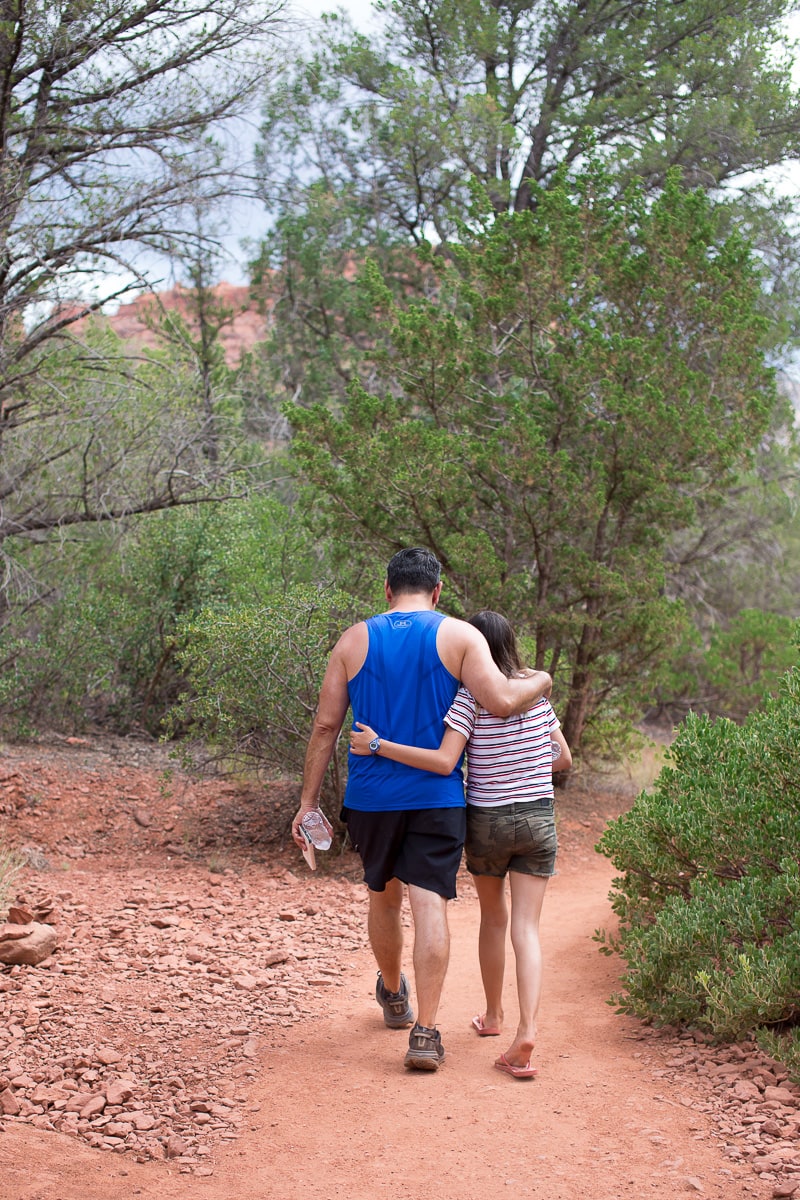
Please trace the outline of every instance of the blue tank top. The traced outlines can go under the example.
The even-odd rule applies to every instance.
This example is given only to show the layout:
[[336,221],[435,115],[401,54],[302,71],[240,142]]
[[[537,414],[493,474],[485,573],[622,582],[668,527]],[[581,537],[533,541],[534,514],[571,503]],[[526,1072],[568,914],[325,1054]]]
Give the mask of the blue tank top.
[[[438,748],[444,732],[444,719],[460,684],[441,662],[436,646],[436,635],[444,615],[427,610],[418,612],[383,613],[368,620],[369,647],[365,662],[356,676],[348,684],[353,720],[367,724],[385,739],[425,748]],[[390,811],[465,806],[461,760],[448,777],[377,757],[348,754],[348,779],[344,804],[349,808],[365,811]]]

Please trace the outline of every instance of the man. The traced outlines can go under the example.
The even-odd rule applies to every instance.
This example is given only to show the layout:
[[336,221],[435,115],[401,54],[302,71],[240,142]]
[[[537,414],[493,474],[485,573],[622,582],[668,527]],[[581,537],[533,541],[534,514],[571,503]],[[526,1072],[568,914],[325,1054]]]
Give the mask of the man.
[[[552,682],[545,672],[533,672],[528,678],[506,678],[495,665],[484,637],[470,624],[435,612],[441,593],[440,562],[426,549],[414,548],[399,551],[388,564],[385,588],[388,611],[346,629],[331,653],[306,754],[300,806],[291,824],[294,840],[303,847],[299,826],[306,812],[318,808],[320,788],[349,706],[354,720],[367,724],[388,740],[429,748],[439,747],[445,715],[462,681],[483,707],[499,717],[527,710],[542,694],[549,694]],[[389,1028],[406,1028],[414,1023],[406,976],[401,969],[403,939],[401,916],[404,883],[408,890],[415,931],[413,957],[418,1009],[417,1022],[411,1030],[405,1065],[413,1069],[436,1070],[445,1055],[435,1021],[449,958],[448,899],[453,899],[467,823],[460,763],[448,777],[413,768],[379,756],[377,744],[371,757],[350,756],[344,815],[351,839],[362,860],[369,896],[368,933],[379,971],[375,994]]]

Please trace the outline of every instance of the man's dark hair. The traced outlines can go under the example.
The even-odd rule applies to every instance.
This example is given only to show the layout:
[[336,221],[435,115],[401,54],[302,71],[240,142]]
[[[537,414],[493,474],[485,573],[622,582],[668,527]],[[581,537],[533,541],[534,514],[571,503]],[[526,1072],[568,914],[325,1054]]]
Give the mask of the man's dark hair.
[[387,581],[393,595],[408,593],[431,593],[440,581],[441,565],[438,559],[429,551],[423,548],[415,547],[401,550],[392,557],[387,568]]

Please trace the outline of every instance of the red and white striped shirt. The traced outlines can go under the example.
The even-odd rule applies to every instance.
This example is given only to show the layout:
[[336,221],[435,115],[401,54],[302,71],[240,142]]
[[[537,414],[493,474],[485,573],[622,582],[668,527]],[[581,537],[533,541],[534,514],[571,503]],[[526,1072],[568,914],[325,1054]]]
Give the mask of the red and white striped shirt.
[[467,803],[482,806],[498,806],[504,804],[553,799],[551,731],[559,728],[560,724],[548,700],[542,696],[525,714],[504,718],[497,717],[478,707],[470,692],[462,686],[445,718],[445,723],[467,738]]

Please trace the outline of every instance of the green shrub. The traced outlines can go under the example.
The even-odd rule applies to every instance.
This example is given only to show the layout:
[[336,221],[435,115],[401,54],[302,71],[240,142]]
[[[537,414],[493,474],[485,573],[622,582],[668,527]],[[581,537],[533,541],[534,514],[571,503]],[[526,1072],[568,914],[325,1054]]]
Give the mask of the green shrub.
[[177,654],[181,624],[208,606],[252,604],[292,582],[308,581],[316,567],[315,551],[289,509],[270,497],[256,496],[222,505],[156,513],[132,522],[122,535],[104,530],[94,531],[72,549],[68,571],[61,559],[53,564],[49,596],[32,610],[9,614],[0,635],[0,720],[19,737],[38,727],[79,728],[93,722],[123,733],[138,725],[158,735],[164,715],[186,686]]
[[[622,991],[611,999],[622,1011],[659,1022],[692,1024],[728,1040],[761,1031],[790,1031],[800,1020],[800,673],[796,667],[785,676],[779,694],[738,725],[729,720],[690,715],[682,725],[652,792],[640,794],[631,810],[610,823],[597,846],[621,873],[613,882],[612,906],[619,919],[617,933],[601,932],[596,935],[607,951],[617,950],[627,962]],[[782,1055],[794,1073],[800,1076],[797,1042],[787,1037]]]
[[689,711],[702,712],[712,716],[724,716],[740,722],[769,697],[777,694],[784,674],[797,662],[797,653],[792,644],[793,618],[763,609],[750,608],[740,610],[731,618],[715,626],[704,642],[699,629],[687,625],[670,663],[659,678],[655,689],[656,711],[678,717]]
[[[305,751],[329,654],[340,633],[363,614],[355,611],[352,599],[336,589],[301,586],[271,597],[263,606],[221,610],[209,609],[183,624],[179,660],[190,686],[170,715],[167,728],[177,725],[231,766],[264,775],[284,773],[297,779],[302,773]],[[331,818],[338,816],[346,779],[347,741],[340,738],[324,782],[322,797]]]

